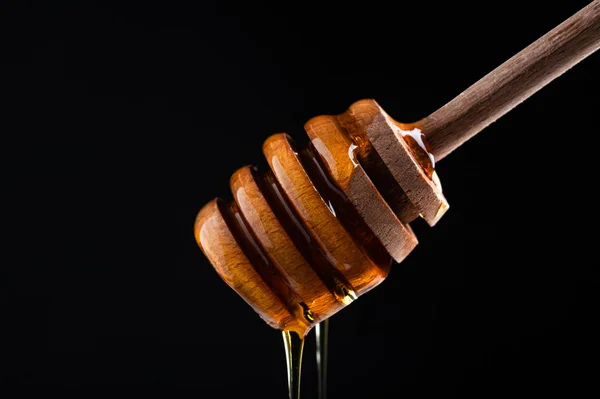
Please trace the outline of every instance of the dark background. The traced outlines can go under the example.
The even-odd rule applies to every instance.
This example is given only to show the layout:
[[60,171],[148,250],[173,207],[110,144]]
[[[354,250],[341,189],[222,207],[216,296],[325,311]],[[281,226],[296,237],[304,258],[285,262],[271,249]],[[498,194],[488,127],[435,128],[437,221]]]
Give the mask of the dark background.
[[[200,207],[215,196],[229,199],[228,178],[239,167],[249,163],[265,168],[260,143],[272,133],[286,131],[303,143],[302,124],[313,115],[339,113],[360,98],[375,98],[395,119],[409,123],[427,115],[586,4],[587,0],[566,2],[512,1],[473,5],[469,2],[363,2],[359,4],[180,2],[2,2],[0,9],[0,146],[2,165],[1,214],[4,237],[0,270],[1,310],[0,381],[6,390],[33,383],[41,388],[107,388],[117,394],[130,387],[141,398],[166,385],[166,396],[187,393],[197,397],[287,397],[282,339],[219,279],[197,246],[192,235],[193,220]],[[434,229],[419,220],[413,224],[421,243],[403,264],[396,265],[386,282],[334,317],[331,324],[330,398],[469,398],[518,396],[539,397],[553,393],[575,397],[597,395],[599,275],[596,266],[598,207],[594,139],[598,132],[600,54],[595,54],[568,72],[444,160],[437,169],[452,208]],[[316,382],[312,334],[305,351],[304,398],[314,397]]]

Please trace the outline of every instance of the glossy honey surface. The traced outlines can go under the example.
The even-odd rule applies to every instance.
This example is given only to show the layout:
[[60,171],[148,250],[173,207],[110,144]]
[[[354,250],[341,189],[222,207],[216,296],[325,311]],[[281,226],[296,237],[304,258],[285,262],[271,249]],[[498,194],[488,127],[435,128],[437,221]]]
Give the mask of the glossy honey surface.
[[[222,279],[230,286],[272,327],[304,336],[315,324],[326,319],[384,281],[394,260],[401,262],[416,245],[417,241],[408,223],[418,215],[420,209],[438,209],[444,201],[435,181],[434,160],[427,151],[427,145],[418,131],[391,120],[372,99],[354,103],[347,112],[336,116],[321,116],[308,121],[305,127],[311,143],[300,149],[288,135],[281,133],[270,136],[263,144],[263,152],[270,170],[261,171],[251,166],[242,167],[233,174],[230,181],[233,200],[227,201],[216,199],[202,208],[195,222],[195,236],[200,247]],[[387,152],[381,150],[381,140],[390,140],[403,151],[404,167],[413,181],[406,183],[398,178],[403,175],[393,168],[393,160]],[[405,184],[414,184],[425,193],[423,200],[402,189]],[[423,180],[414,182],[414,175]]]

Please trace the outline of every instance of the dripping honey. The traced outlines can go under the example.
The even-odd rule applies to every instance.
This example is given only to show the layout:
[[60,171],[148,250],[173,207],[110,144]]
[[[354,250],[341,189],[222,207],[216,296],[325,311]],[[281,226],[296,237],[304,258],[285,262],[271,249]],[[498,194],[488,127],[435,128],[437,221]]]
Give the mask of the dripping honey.
[[290,399],[300,399],[300,388],[303,352],[305,337],[293,331],[285,330],[282,333],[286,358],[286,365],[288,381],[288,390]]

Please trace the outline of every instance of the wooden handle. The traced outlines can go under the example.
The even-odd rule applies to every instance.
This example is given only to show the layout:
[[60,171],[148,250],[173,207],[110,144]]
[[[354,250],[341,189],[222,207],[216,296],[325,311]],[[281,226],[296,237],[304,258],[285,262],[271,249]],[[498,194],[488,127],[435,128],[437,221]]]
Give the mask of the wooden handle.
[[455,149],[577,63],[600,48],[600,0],[595,0],[587,6],[488,74],[437,111],[417,123],[421,128],[431,146],[431,150],[437,162]]

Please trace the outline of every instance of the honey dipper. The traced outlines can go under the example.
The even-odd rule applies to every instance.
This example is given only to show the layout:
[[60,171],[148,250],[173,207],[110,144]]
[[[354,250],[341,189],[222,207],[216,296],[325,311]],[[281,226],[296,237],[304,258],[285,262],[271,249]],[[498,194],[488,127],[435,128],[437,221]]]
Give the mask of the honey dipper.
[[300,149],[288,135],[282,133],[269,136],[262,147],[271,170],[260,171],[250,166],[244,166],[233,174],[230,181],[234,201],[213,200],[203,207],[196,218],[194,234],[200,247],[223,280],[231,287],[272,327],[304,336],[315,324],[325,320],[360,296],[384,281],[393,261],[400,262],[418,245],[409,222],[420,216],[431,226],[435,225],[449,208],[435,171],[435,164],[494,121],[600,47],[600,0],[596,0],[497,68],[431,115],[415,123],[401,123],[394,120],[373,100],[359,100],[340,115],[315,117],[304,124],[311,143]]

